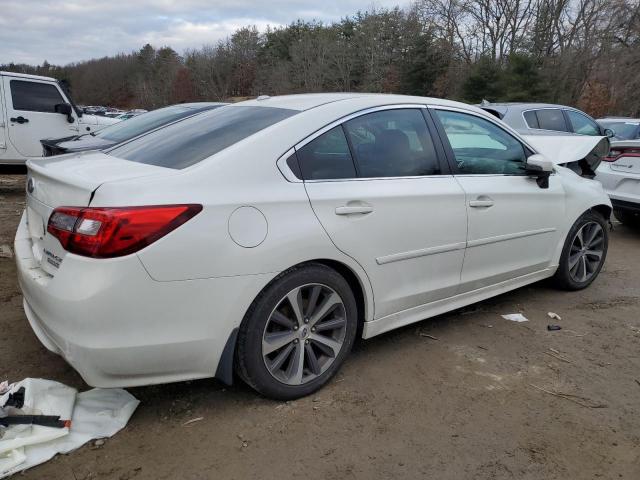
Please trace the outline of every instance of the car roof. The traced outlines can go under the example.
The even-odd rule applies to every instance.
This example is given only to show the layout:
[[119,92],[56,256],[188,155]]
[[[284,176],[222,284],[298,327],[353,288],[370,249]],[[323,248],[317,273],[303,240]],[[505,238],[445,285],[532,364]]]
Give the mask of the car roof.
[[416,104],[453,107],[465,109],[487,115],[483,110],[471,105],[459,102],[430,97],[413,96],[394,94],[366,93],[324,93],[320,94],[300,94],[276,96],[262,96],[255,99],[232,104],[232,106],[256,106],[282,108],[303,111],[315,108],[332,103],[350,100],[359,99],[361,103],[367,103],[372,107],[383,105],[406,104]]
[[25,78],[29,79],[47,81],[52,82],[56,82],[56,79],[49,77],[34,75],[14,72],[0,71],[0,75],[5,76],[9,76],[19,78]]

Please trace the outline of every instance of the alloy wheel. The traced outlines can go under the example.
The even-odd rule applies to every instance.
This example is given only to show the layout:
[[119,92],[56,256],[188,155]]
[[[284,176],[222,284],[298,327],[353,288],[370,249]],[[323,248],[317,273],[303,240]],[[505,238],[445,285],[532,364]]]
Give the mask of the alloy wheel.
[[279,381],[288,385],[300,385],[315,379],[328,369],[342,349],[345,339],[347,322],[345,305],[339,294],[330,287],[320,284],[308,284],[293,289],[279,301],[266,323],[262,340],[262,354],[265,365],[270,374]]
[[588,222],[581,227],[576,234],[572,242],[568,260],[569,264],[569,273],[575,282],[582,283],[587,281],[596,274],[601,264],[604,252],[604,232],[602,226],[596,222]]

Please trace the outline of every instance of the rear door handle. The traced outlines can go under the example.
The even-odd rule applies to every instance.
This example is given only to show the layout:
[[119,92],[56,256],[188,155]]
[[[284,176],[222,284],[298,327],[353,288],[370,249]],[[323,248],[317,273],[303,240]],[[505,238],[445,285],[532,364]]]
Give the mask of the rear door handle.
[[335,212],[336,215],[342,215],[363,214],[367,214],[373,212],[373,207],[370,205],[358,205],[350,206],[346,205],[344,206],[336,207]]
[[469,202],[469,206],[473,208],[486,208],[490,207],[494,205],[494,201],[491,199],[477,199]]
[[10,118],[10,121],[16,123],[21,124],[28,123],[29,121],[28,119],[21,116],[20,116],[16,118]]

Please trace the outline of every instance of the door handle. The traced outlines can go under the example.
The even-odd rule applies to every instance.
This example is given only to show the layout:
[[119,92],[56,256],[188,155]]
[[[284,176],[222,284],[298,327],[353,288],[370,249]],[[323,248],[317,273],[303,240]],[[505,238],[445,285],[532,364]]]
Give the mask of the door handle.
[[486,208],[490,207],[494,205],[494,201],[491,199],[477,199],[469,202],[469,206],[473,208]]
[[336,215],[342,215],[363,214],[367,214],[373,212],[373,207],[370,205],[364,205],[350,206],[346,205],[344,206],[336,207],[335,212]]
[[28,119],[21,116],[20,116],[16,118],[10,118],[10,121],[16,123],[21,124],[28,123],[29,121]]

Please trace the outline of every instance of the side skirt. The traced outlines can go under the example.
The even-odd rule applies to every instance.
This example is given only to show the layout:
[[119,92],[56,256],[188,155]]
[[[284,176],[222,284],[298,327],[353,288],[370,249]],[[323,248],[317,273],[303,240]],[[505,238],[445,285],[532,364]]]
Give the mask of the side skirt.
[[366,339],[409,324],[413,323],[463,307],[501,294],[544,279],[553,276],[558,266],[548,268],[489,286],[474,290],[399,312],[374,320],[365,323],[362,337]]

